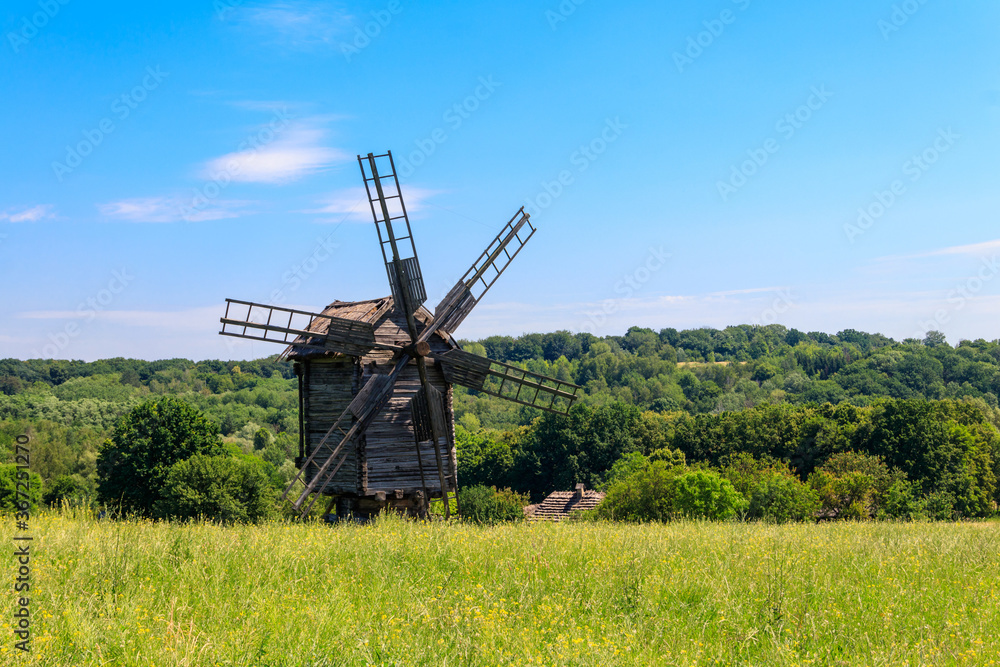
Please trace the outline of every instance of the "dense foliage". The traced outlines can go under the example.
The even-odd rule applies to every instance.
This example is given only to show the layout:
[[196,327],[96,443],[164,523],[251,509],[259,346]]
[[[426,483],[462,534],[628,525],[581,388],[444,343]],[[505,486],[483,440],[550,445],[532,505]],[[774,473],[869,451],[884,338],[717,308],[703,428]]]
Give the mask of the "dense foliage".
[[[569,415],[557,416],[456,387],[455,402],[461,485],[487,485],[531,494],[533,500],[581,482],[594,489],[609,483],[621,458],[639,454],[652,460],[683,454],[689,467],[716,469],[746,499],[748,516],[782,521],[818,512],[825,516],[985,516],[995,511],[998,495],[1000,424],[1000,341],[962,341],[952,348],[934,331],[923,340],[897,342],[880,335],[847,330],[834,335],[768,326],[741,325],[719,330],[630,329],[625,335],[601,337],[563,332],[492,337],[464,344],[467,350],[580,384],[585,391]],[[120,419],[142,403],[178,396],[216,425],[225,444],[261,461],[273,487],[291,479],[298,447],[297,395],[292,365],[272,357],[250,362],[109,359],[90,363],[53,360],[0,360],[0,451],[8,461],[17,434],[31,436],[32,469],[43,478],[47,502],[96,497],[98,478],[97,453]],[[879,458],[890,477],[836,470],[827,463],[845,452]],[[743,452],[757,462],[751,487],[735,479],[734,457]],[[850,484],[871,477],[874,490],[858,497]],[[170,466],[156,472],[161,479]]]
[[210,456],[198,454],[174,464],[167,474],[160,497],[154,508],[157,516],[179,519],[191,519],[206,518],[226,523],[262,521],[274,515],[274,490],[266,473],[259,461],[248,460],[230,456]]
[[217,424],[206,419],[200,412],[178,399],[164,397],[140,405],[118,421],[110,437],[102,446],[97,458],[98,496],[100,501],[125,513],[152,514],[156,504],[161,500],[172,466],[197,454],[216,455],[223,452]]
[[479,485],[462,487],[457,494],[463,520],[483,525],[492,525],[500,523],[521,521],[525,519],[524,507],[529,503],[526,495],[516,493],[508,489],[499,490],[494,487]]

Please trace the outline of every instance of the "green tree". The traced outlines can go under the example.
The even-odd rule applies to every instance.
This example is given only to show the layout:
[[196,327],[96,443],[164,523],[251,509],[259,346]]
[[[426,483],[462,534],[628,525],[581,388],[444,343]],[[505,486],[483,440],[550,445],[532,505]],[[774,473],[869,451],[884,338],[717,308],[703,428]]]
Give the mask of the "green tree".
[[816,491],[793,476],[774,471],[763,478],[754,486],[749,499],[748,518],[782,523],[792,521],[803,521],[812,519],[820,506],[819,495]]
[[98,500],[122,511],[149,515],[160,495],[168,473],[173,465],[196,454],[214,455],[223,452],[218,426],[207,419],[201,412],[181,400],[167,397],[141,404],[117,422],[110,438],[104,442],[97,459],[98,485]]
[[679,475],[673,479],[674,493],[674,511],[687,518],[703,518],[713,520],[722,520],[731,518],[745,511],[747,507],[747,501],[739,492],[735,490],[730,482],[713,471],[703,470],[694,470]]
[[161,517],[177,519],[189,519],[202,518],[226,523],[245,522],[258,522],[274,515],[274,491],[268,475],[258,462],[227,456],[211,456],[197,454],[189,458],[176,462],[170,469],[163,483],[160,499],[154,503],[154,514]]
[[684,472],[683,468],[671,467],[664,461],[654,461],[641,470],[611,485],[608,489],[605,497],[595,509],[596,515],[600,518],[611,520],[633,522],[666,521],[674,517],[676,511],[674,478]]
[[78,475],[62,475],[51,481],[46,487],[42,498],[45,504],[52,506],[57,506],[65,502],[72,506],[87,506],[92,496],[85,481]]
[[927,332],[923,341],[924,345],[931,348],[943,345],[946,345],[946,337],[942,332],[933,330]]

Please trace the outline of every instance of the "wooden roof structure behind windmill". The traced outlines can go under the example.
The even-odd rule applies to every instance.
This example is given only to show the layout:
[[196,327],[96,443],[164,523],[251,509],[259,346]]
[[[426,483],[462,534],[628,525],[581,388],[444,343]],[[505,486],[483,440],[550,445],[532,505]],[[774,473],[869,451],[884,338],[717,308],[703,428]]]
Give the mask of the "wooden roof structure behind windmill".
[[392,294],[388,297],[356,302],[334,302],[318,313],[228,298],[221,335],[287,344],[285,356],[294,362],[299,379],[300,455],[296,462],[300,470],[282,496],[289,497],[301,482],[292,505],[305,517],[321,494],[338,501],[338,513],[372,513],[389,505],[423,514],[431,497],[443,498],[446,513],[458,487],[451,384],[456,384],[542,410],[565,413],[578,396],[578,386],[463,351],[451,336],[536,231],[522,207],[432,312],[423,306],[426,291],[391,152],[381,155],[358,156]]

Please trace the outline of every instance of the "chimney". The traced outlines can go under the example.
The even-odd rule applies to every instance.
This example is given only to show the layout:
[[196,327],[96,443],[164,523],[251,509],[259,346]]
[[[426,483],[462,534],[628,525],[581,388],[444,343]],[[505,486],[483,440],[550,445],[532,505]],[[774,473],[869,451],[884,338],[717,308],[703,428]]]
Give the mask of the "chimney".
[[585,486],[582,482],[575,485],[574,500],[579,500],[583,498],[585,491]]

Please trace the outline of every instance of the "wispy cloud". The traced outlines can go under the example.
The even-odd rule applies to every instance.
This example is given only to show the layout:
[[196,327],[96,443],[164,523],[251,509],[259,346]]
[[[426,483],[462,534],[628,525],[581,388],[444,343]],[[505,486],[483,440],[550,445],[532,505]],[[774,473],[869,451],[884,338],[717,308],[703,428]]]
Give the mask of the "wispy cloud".
[[193,211],[189,209],[189,202],[176,197],[151,197],[127,199],[98,205],[100,213],[106,217],[129,222],[142,223],[170,223],[182,221],[198,222],[236,218],[251,212],[247,210],[254,202],[231,200],[218,200],[202,210]]
[[79,311],[75,310],[50,310],[26,311],[16,314],[17,319],[42,320],[56,320],[93,319],[118,325],[133,327],[153,327],[159,330],[186,331],[210,331],[217,326],[219,314],[218,305],[174,311],[124,310]]
[[334,3],[324,1],[288,0],[277,2],[249,5],[238,9],[233,16],[242,27],[258,36],[263,42],[295,50],[308,50],[337,43],[336,36],[350,29],[352,17]]
[[[350,219],[355,221],[370,222],[372,215],[365,188],[361,187],[355,187],[337,190],[327,198],[321,201],[319,208],[301,211],[302,213],[326,216],[331,217],[319,219],[323,222],[340,222],[345,219]],[[403,195],[407,213],[411,215],[425,210],[431,198],[442,191],[415,187],[405,187]],[[390,217],[402,213],[397,200],[391,198],[388,202]]]
[[879,258],[879,260],[884,261],[918,259],[930,257],[952,256],[959,255],[979,257],[989,253],[994,253],[1000,250],[1000,239],[996,239],[973,244],[946,247],[935,250],[907,255],[892,255]]
[[762,287],[760,288],[751,288],[735,290],[722,291],[710,293],[708,296],[716,296],[720,297],[741,295],[745,294],[768,293],[773,293],[783,289],[788,289],[785,287]]
[[212,180],[220,173],[227,173],[234,182],[280,184],[294,181],[328,167],[335,163],[347,160],[350,156],[344,151],[324,145],[329,131],[318,126],[319,121],[327,119],[306,119],[291,124],[269,143],[227,154],[211,160],[204,167],[202,176]]
[[0,213],[0,220],[5,220],[13,223],[28,222],[36,222],[45,219],[50,219],[54,217],[54,206],[47,204],[35,206],[27,209],[15,212],[7,211]]

